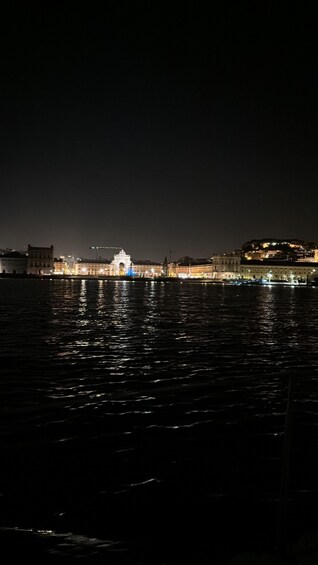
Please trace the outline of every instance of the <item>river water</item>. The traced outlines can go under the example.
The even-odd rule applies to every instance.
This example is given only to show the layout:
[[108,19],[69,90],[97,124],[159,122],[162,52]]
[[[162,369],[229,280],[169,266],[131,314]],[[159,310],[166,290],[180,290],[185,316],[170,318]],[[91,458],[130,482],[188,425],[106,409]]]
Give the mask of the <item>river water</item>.
[[291,446],[285,529],[290,540],[318,526],[317,508],[318,496],[318,288],[218,285],[209,283],[89,280],[38,280],[0,279],[1,444],[0,499],[0,540],[13,559],[30,553],[44,563],[86,562],[126,565],[227,563],[240,553],[269,551],[276,545],[281,503],[281,484],[288,390],[293,382],[292,425],[288,432]]

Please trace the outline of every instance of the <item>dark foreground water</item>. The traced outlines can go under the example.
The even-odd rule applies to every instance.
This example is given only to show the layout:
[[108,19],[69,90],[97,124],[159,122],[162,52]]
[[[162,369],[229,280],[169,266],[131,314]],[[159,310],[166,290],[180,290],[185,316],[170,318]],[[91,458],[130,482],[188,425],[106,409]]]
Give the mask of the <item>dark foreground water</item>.
[[318,288],[224,286],[209,284],[76,280],[4,280],[0,280],[1,442],[0,491],[0,545],[9,554],[8,561],[29,557],[42,563],[173,564],[240,563],[238,556],[247,552],[255,555],[273,552],[282,536],[278,518],[281,507],[281,479],[289,380],[294,384],[288,501],[285,505],[287,544],[291,545],[307,532],[318,530]]

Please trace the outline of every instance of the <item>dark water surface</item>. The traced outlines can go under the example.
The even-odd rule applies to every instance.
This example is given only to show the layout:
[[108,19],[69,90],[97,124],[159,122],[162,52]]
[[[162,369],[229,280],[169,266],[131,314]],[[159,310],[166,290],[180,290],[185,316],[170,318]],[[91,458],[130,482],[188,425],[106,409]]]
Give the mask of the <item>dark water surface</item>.
[[0,280],[1,445],[0,500],[0,539],[13,557],[31,554],[44,563],[73,562],[120,564],[184,564],[227,563],[243,551],[265,552],[275,548],[280,501],[284,431],[289,380],[294,379],[294,393],[287,531],[289,539],[297,539],[302,533],[318,527],[318,288],[224,286],[209,284],[81,280],[4,280]]

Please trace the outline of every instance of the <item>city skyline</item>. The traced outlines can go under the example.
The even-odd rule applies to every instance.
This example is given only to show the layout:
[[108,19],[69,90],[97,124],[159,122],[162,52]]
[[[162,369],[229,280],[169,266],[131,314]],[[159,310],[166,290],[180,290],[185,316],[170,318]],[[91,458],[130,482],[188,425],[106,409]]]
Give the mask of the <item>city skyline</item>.
[[57,254],[87,255],[90,245],[119,246],[135,250],[135,256],[161,260],[165,256],[208,256],[214,252],[229,252],[251,237],[299,237],[314,241],[318,239],[316,217],[317,199],[316,133],[317,129],[317,54],[316,39],[317,7],[309,4],[288,8],[269,2],[252,5],[230,2],[206,12],[202,6],[191,2],[154,4],[121,2],[107,4],[101,13],[78,3],[76,12],[69,6],[2,6],[1,57],[2,69],[1,114],[2,163],[0,173],[2,212],[0,238],[10,248],[18,248],[21,243],[54,244]]
[[[47,249],[52,246],[54,259],[69,258],[76,260],[104,260],[109,262],[120,252],[126,253],[127,250],[133,261],[151,261],[159,263],[170,262],[176,262],[184,260],[190,260],[198,262],[211,259],[214,255],[233,255],[237,254],[252,260],[254,252],[256,260],[258,254],[265,255],[268,248],[273,250],[269,252],[269,256],[281,253],[286,254],[287,247],[291,253],[294,248],[298,248],[298,255],[308,256],[314,253],[316,257],[318,250],[318,243],[313,241],[307,241],[303,239],[295,238],[270,238],[252,238],[228,252],[224,251],[214,252],[207,256],[200,255],[196,256],[190,256],[187,252],[179,257],[174,257],[171,249],[168,255],[157,259],[151,256],[147,257],[137,256],[128,248],[113,246],[89,246],[87,254],[80,256],[73,253],[56,253],[54,244],[37,246],[40,249]],[[0,256],[12,253],[19,253],[28,255],[28,249],[33,247],[29,244],[19,248],[0,247]],[[286,256],[287,261],[289,256]],[[290,255],[289,260],[292,260]],[[297,255],[296,249],[295,254]]]

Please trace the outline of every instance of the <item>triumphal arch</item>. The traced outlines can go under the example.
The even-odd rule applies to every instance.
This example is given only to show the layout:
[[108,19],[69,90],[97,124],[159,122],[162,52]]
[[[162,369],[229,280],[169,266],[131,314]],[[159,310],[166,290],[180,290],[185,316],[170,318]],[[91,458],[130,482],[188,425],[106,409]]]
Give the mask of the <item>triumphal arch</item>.
[[122,248],[119,253],[114,255],[114,258],[111,264],[113,268],[113,274],[116,276],[121,276],[126,275],[130,272],[131,266],[131,256],[126,254],[124,250]]

